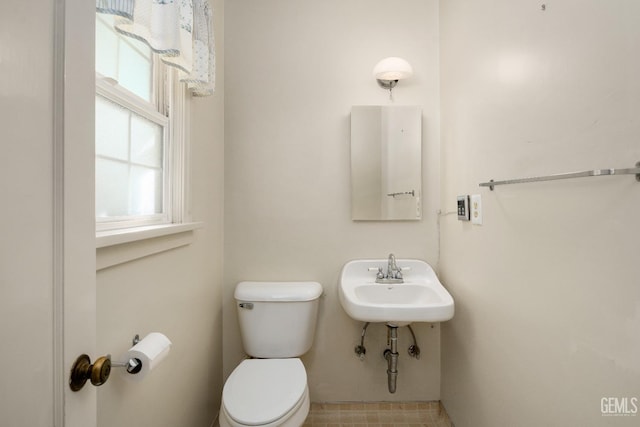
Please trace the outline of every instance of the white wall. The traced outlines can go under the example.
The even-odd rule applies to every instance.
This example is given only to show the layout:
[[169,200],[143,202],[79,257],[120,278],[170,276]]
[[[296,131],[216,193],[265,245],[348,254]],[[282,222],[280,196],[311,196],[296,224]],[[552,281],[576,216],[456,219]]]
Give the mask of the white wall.
[[482,193],[484,225],[479,227],[457,221],[454,214],[442,218],[441,276],[456,300],[456,316],[442,329],[442,398],[456,427],[570,425],[574,426],[637,425],[638,417],[602,417],[601,397],[640,397],[640,340],[639,227],[635,219],[640,208],[640,186],[632,176],[595,178],[497,187],[494,192],[477,187],[479,182],[597,168],[631,168],[640,158],[640,109],[639,2],[579,0],[548,3],[544,12],[539,2],[449,0],[441,3],[441,33],[443,210],[454,211],[456,194]]
[[98,426],[177,426],[210,427],[219,409],[222,384],[222,265],[224,169],[224,3],[213,0],[217,66],[217,88],[213,97],[192,99],[191,106],[191,212],[193,221],[204,221],[204,228],[195,231],[194,244],[98,271],[98,353],[111,353],[115,357],[126,351],[134,334],[145,334],[156,331],[164,333],[174,342],[169,357],[142,382],[128,382],[120,370],[114,370],[108,383],[98,389]]
[[[360,338],[362,324],[347,317],[337,299],[337,281],[342,264],[354,258],[384,258],[392,251],[400,258],[421,258],[435,266],[438,258],[437,212],[439,205],[439,161],[438,2],[434,0],[372,1],[326,1],[318,2],[246,0],[226,2],[225,199],[224,360],[225,378],[243,357],[233,297],[234,286],[241,280],[316,280],[324,285],[317,336],[312,350],[302,359],[308,370],[312,401],[432,400],[440,398],[439,326],[415,325],[422,352],[421,360],[410,359],[403,348],[399,364],[398,391],[394,396],[387,392],[386,363],[381,356],[386,344],[386,327],[372,324],[367,335],[367,360],[360,362],[353,351]],[[396,105],[420,105],[423,110],[423,221],[414,222],[353,222],[350,218],[350,110],[352,105],[389,105],[389,93],[379,88],[372,75],[373,65],[386,56],[402,56],[412,64],[416,75],[393,90]],[[400,348],[410,346],[408,330],[400,330]]]

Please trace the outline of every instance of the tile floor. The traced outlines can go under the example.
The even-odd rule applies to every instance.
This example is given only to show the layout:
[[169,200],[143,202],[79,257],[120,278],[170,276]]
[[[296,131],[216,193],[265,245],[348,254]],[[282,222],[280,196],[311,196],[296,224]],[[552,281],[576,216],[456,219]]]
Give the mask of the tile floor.
[[312,403],[310,411],[303,427],[430,427],[451,427],[451,423],[446,412],[439,402],[408,402],[398,403],[392,402],[370,403]]

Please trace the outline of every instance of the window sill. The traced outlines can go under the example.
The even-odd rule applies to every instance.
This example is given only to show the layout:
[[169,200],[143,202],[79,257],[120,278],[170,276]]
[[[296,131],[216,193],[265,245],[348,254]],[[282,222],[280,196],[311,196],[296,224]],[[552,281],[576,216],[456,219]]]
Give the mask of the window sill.
[[191,222],[193,223],[173,224],[132,228],[128,229],[96,232],[96,270],[100,270],[147,256],[190,244],[194,241],[194,230],[203,227],[203,222]]

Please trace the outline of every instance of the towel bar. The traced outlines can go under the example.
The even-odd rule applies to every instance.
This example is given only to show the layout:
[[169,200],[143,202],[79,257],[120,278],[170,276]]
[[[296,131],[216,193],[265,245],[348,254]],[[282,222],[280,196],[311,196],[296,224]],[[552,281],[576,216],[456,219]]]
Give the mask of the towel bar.
[[564,179],[599,176],[622,175],[634,174],[636,176],[636,180],[640,182],[640,161],[636,163],[634,168],[616,169],[597,169],[585,171],[565,173],[542,176],[505,180],[497,181],[491,180],[488,182],[484,182],[479,184],[480,187],[489,187],[492,192],[495,186],[502,185],[525,183],[559,180]]

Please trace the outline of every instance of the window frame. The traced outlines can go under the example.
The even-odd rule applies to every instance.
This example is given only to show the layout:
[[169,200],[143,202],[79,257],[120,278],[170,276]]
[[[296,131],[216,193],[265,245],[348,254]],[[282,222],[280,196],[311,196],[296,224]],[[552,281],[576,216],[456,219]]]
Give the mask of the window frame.
[[190,220],[187,207],[188,199],[187,191],[189,182],[188,172],[189,146],[189,98],[184,83],[179,83],[177,70],[162,63],[157,56],[153,53],[152,99],[151,103],[119,85],[114,79],[103,76],[96,71],[96,97],[99,96],[163,127],[163,197],[161,214],[100,218],[96,217],[96,234],[104,236],[108,232],[134,231],[138,229],[144,232],[151,226],[163,226],[185,223]]

